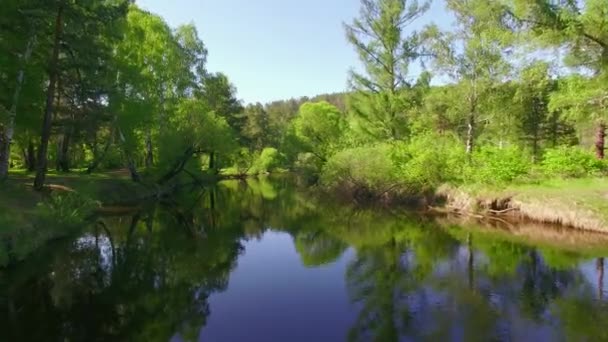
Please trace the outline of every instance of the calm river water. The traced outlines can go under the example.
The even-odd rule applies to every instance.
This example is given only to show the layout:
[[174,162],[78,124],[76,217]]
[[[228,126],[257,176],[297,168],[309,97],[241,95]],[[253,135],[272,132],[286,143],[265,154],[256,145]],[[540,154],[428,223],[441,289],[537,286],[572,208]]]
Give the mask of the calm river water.
[[529,225],[487,224],[377,209],[354,208],[309,195],[307,187],[298,187],[286,179],[223,183],[213,190],[192,189],[167,203],[144,206],[127,215],[102,217],[83,229],[80,236],[53,244],[12,269],[0,271],[0,340],[5,341],[468,341],[608,341],[608,295],[604,283],[604,256],[608,256],[607,237]]

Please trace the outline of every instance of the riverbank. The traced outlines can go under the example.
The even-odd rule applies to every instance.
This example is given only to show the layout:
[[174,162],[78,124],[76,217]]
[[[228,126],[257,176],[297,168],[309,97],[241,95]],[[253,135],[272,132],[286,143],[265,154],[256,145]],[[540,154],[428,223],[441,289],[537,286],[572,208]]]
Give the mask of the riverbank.
[[608,179],[602,178],[586,178],[584,179],[560,179],[548,180],[537,183],[508,185],[503,187],[480,185],[466,185],[457,187],[444,185],[437,190],[437,198],[443,199],[445,203],[441,206],[444,210],[460,214],[504,217],[528,220],[536,222],[555,224],[578,229],[608,233]]

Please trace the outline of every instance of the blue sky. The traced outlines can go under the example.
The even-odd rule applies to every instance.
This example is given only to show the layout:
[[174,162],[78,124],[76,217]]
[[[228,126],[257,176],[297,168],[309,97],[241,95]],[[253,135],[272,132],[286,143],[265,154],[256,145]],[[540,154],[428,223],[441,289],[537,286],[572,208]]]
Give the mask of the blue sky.
[[[238,97],[246,103],[261,102],[342,91],[346,90],[348,70],[359,65],[354,49],[346,42],[342,22],[351,22],[359,13],[359,0],[136,0],[139,6],[163,17],[171,27],[193,22],[209,51],[208,70],[225,72],[238,91]],[[445,11],[442,1],[435,0],[431,9],[416,25],[421,26],[432,21],[442,25],[450,22],[450,17]]]

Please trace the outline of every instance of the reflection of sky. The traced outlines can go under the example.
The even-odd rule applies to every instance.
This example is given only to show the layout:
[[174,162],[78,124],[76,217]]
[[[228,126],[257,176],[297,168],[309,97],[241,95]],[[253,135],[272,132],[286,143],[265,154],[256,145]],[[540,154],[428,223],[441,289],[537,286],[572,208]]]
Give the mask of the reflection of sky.
[[94,234],[88,233],[77,239],[74,243],[76,249],[83,250],[87,249],[94,250],[97,243],[99,250],[99,267],[105,270],[106,279],[103,280],[106,284],[110,283],[111,270],[112,266],[112,249],[110,239],[106,236],[102,234],[99,234],[96,243],[96,238]]
[[[237,268],[231,275],[228,288],[225,292],[212,295],[209,300],[211,312],[206,326],[200,330],[199,341],[341,341],[346,339],[349,330],[354,326],[361,309],[361,305],[351,303],[345,285],[346,267],[356,254],[350,249],[335,262],[321,267],[308,268],[303,265],[294,245],[292,237],[286,233],[268,232],[260,239],[246,242],[245,253],[239,258]],[[467,246],[460,246],[451,257],[437,261],[430,276],[394,298],[397,307],[407,308],[412,317],[403,341],[432,332],[442,332],[445,338],[458,341],[471,337],[471,329],[475,334],[476,320],[484,317],[475,312],[478,308],[470,301],[468,291],[469,251]],[[479,251],[474,251],[474,292],[495,312],[500,315],[493,329],[495,338],[502,340],[525,341],[551,341],[563,339],[562,323],[552,312],[552,303],[541,313],[540,321],[533,321],[521,313],[520,291],[523,284],[523,275],[517,272],[497,282],[489,279],[483,271],[491,261]],[[597,294],[598,272],[595,259],[583,262],[579,267],[584,283],[571,283],[567,295],[590,296],[584,289],[593,289],[593,294]],[[401,262],[412,267],[416,262],[414,253],[403,253]],[[176,335],[172,341],[182,341]]]
[[[580,265],[579,268],[583,275],[586,281],[593,289],[593,293],[599,293],[599,287],[598,278],[600,274],[596,266],[597,259],[593,259],[585,262]],[[604,274],[604,283],[602,289],[604,300],[608,298],[608,294],[606,291],[606,280],[607,274]],[[608,260],[605,260],[604,271],[606,273],[606,263],[608,263]]]
[[344,273],[347,262],[353,257],[351,252],[345,253],[338,261],[326,266],[315,268],[307,268],[303,266],[293,244],[291,235],[268,232],[261,241],[252,241],[247,244],[245,253],[239,260],[238,266],[231,276],[227,291],[210,297],[211,314],[207,326],[201,330],[200,341],[340,341],[346,339],[346,333],[355,320],[357,311],[349,301],[345,288]]

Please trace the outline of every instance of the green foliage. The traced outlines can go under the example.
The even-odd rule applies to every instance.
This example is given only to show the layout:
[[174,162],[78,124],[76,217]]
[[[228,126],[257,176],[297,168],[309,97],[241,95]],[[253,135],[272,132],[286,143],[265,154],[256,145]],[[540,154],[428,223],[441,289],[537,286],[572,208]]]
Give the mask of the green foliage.
[[465,180],[487,184],[502,184],[525,179],[532,167],[532,160],[531,156],[525,153],[519,148],[514,146],[499,147],[486,145],[480,148],[473,156],[473,160],[472,164],[468,166]]
[[268,173],[272,171],[280,165],[280,155],[277,149],[269,147],[263,149],[259,156],[255,160],[249,172],[251,174],[259,174]]
[[37,211],[38,223],[39,227],[44,227],[55,226],[70,229],[82,225],[85,220],[92,214],[94,209],[97,207],[97,203],[91,199],[75,192],[69,192],[65,193],[54,193],[45,201],[38,204]]
[[391,157],[393,145],[387,144],[380,144],[376,145],[345,149],[338,152],[329,159],[323,168],[321,179],[322,184],[331,187],[338,187],[342,186],[359,188],[374,191],[385,191],[400,182],[398,178],[398,169]]
[[544,155],[542,162],[542,170],[547,176],[556,177],[575,178],[589,176],[596,176],[601,174],[607,170],[608,166],[605,161],[598,160],[593,153],[575,146],[562,146],[554,149],[548,149]]
[[393,159],[397,161],[399,169],[399,175],[400,179],[411,187],[422,190],[433,189],[446,182],[456,182],[460,180],[466,163],[466,158],[464,150],[458,140],[451,136],[440,136],[429,134],[430,135],[419,136],[413,139],[410,144],[404,145],[401,148],[393,149]]
[[309,103],[303,104],[300,108],[298,115],[292,122],[294,143],[300,152],[311,153],[322,161],[325,161],[331,154],[335,152],[340,145],[342,137],[346,129],[346,122],[342,113],[334,106],[326,102]]
[[52,240],[64,237],[85,226],[97,205],[97,203],[85,196],[72,192],[66,193],[53,193],[43,201],[38,203],[33,212],[20,215],[11,212],[0,215],[0,267],[22,260]]

